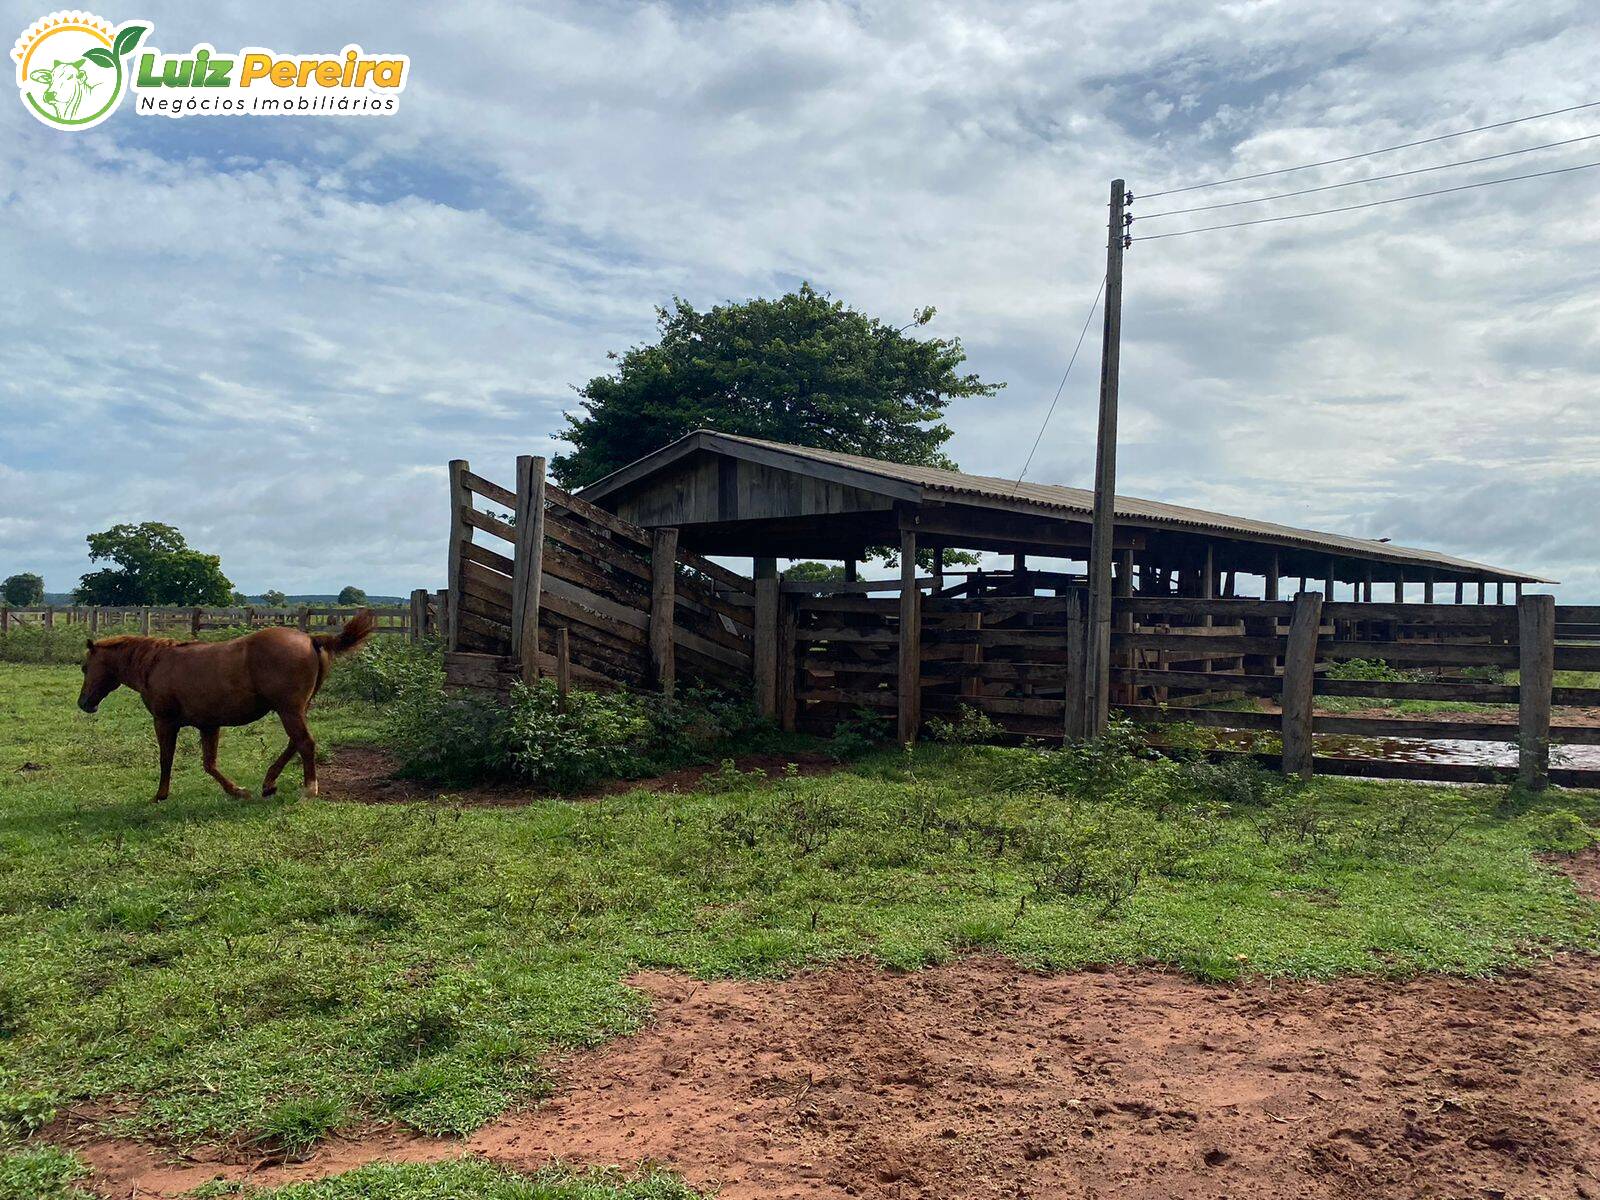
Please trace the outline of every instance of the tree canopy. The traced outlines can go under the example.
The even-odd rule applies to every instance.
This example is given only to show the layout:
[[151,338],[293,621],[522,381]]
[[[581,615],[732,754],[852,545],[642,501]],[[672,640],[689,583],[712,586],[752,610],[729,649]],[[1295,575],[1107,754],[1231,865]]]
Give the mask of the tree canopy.
[[287,603],[287,596],[281,590],[273,589],[268,589],[261,594],[262,603],[271,607],[284,607]]
[[911,337],[906,330],[927,325],[936,314],[932,306],[916,311],[910,324],[900,329],[857,311],[805,285],[776,299],[753,299],[700,311],[683,299],[658,310],[658,343],[611,354],[618,367],[578,389],[585,415],[569,415],[561,435],[575,450],[552,459],[552,473],[563,488],[579,488],[700,427],[914,464],[955,467],[942,448],[953,432],[940,418],[954,398],[992,396],[1000,387],[958,370],[966,358],[959,339]]
[[337,603],[343,605],[365,605],[368,599],[367,594],[364,590],[353,585],[347,585],[339,593],[337,597]]
[[165,604],[226,606],[233,595],[232,583],[222,573],[219,557],[191,549],[178,528],[157,521],[136,524],[122,523],[102,532],[87,535],[90,561],[116,564],[83,575],[74,594],[80,603],[111,606]]
[[0,584],[0,595],[8,605],[22,607],[42,604],[44,599],[44,582],[41,576],[35,573],[24,572],[11,575]]

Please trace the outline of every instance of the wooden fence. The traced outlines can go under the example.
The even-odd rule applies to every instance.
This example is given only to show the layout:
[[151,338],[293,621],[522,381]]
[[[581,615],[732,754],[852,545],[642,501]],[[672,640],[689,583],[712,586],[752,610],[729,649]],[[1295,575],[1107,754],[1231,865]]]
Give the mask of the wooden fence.
[[443,595],[418,590],[407,605],[388,606],[208,607],[174,606],[62,606],[0,607],[0,636],[28,626],[48,628],[78,626],[90,637],[117,632],[165,636],[198,637],[201,633],[223,629],[285,626],[315,632],[336,628],[365,607],[369,607],[376,617],[375,633],[417,639],[439,633],[439,605]]
[[504,690],[513,682],[553,676],[563,692],[574,682],[590,687],[651,686],[671,694],[680,675],[734,686],[752,679],[757,604],[753,581],[678,547],[676,530],[649,531],[633,525],[545,481],[543,459],[525,456],[518,459],[516,488],[507,488],[472,472],[465,460],[450,463],[452,520],[448,569],[451,621],[448,637],[447,680],[457,686]]
[[[1600,623],[1600,606],[1555,606],[1552,596],[1528,596],[1508,605],[1326,603],[1318,593],[1303,593],[1291,602],[1122,596],[1113,601],[1113,696],[1124,715],[1155,725],[1176,721],[1281,739],[1282,750],[1269,756],[1291,774],[1318,771],[1454,780],[1519,777],[1535,787],[1550,779],[1574,785],[1600,786],[1600,770],[1551,765],[1551,746],[1600,745],[1600,727],[1553,719],[1556,708],[1600,705],[1600,688],[1554,686],[1553,671],[1600,671],[1600,646],[1567,638],[1567,632]],[[870,594],[897,588],[894,581],[832,586],[826,595],[785,584],[778,712],[788,725],[825,731],[858,708],[903,713],[905,655],[912,654],[919,718],[946,716],[964,705],[980,711],[1013,734],[1049,738],[1074,736],[1082,693],[1083,591],[1069,580],[1052,582],[1058,595],[1037,596],[1037,579],[998,595],[969,580],[918,596],[915,627],[906,627],[902,599]],[[1517,746],[1517,768],[1443,762],[1374,762],[1351,740],[1342,755],[1317,748],[1322,734],[1377,743],[1401,739],[1499,742]],[[1319,712],[1317,697],[1371,698],[1374,708],[1395,700],[1455,701],[1507,707],[1458,719]],[[1328,668],[1355,659],[1380,660],[1410,677],[1372,680],[1333,677]],[[1255,697],[1268,706],[1246,711],[1201,706],[1223,697]],[[1516,671],[1517,683],[1484,675]]]

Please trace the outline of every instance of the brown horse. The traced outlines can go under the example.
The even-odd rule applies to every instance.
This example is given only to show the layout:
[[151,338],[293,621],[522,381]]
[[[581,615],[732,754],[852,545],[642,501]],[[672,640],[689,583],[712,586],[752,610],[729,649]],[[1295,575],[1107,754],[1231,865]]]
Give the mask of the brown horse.
[[127,635],[89,641],[79,708],[93,714],[105,697],[122,684],[138,692],[153,717],[160,753],[160,782],[154,801],[167,799],[178,730],[188,725],[199,729],[205,769],[231,797],[250,795],[220,771],[217,760],[220,727],[248,725],[271,711],[279,715],[290,743],[269,769],[262,785],[262,796],[272,796],[280,772],[297,750],[302,758],[306,794],[316,796],[315,747],[304,713],[335,658],[361,647],[373,630],[374,616],[363,609],[335,634],[311,634],[276,626],[230,641],[210,643]]

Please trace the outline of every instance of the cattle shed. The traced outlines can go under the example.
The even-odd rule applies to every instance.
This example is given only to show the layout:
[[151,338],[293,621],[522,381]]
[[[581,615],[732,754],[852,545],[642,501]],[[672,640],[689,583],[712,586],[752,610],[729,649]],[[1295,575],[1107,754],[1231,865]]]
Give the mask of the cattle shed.
[[[1048,559],[1085,560],[1089,552],[1093,491],[916,466],[700,429],[582,489],[582,498],[644,528],[677,528],[682,545],[703,555],[753,557],[759,577],[775,558],[844,561],[852,569],[871,547],[986,551]],[[1456,601],[1467,600],[1466,585],[1477,585],[1479,600],[1489,584],[1503,597],[1505,585],[1548,582],[1529,574],[1432,551],[1119,495],[1116,502],[1116,551],[1125,594],[1173,594],[1210,597],[1236,594],[1244,576],[1261,577],[1260,595],[1277,600],[1285,578],[1315,582],[1331,600],[1339,583],[1370,601],[1373,583],[1392,585],[1400,599],[1407,585],[1417,585],[1431,603],[1438,585],[1454,585]]]
[[[749,691],[759,710],[785,728],[826,733],[876,712],[907,743],[935,723],[980,717],[1009,736],[1074,740],[1091,735],[1085,571],[1091,540],[1091,491],[961,473],[699,430],[573,494],[546,481],[544,458],[519,456],[514,487],[504,486],[452,461],[445,667],[450,686],[510,693],[550,676],[563,699],[572,687],[655,689],[672,698],[679,677]],[[1211,753],[1262,753],[1290,772],[1386,773],[1459,782],[1502,777],[1585,786],[1595,771],[1550,764],[1551,745],[1600,745],[1594,727],[1551,720],[1561,706],[1600,704],[1600,689],[1569,685],[1558,672],[1600,670],[1600,606],[1556,606],[1552,594],[1523,592],[1538,576],[1427,550],[1145,500],[1117,498],[1109,663],[1099,681],[1123,717],[1152,727],[1176,720],[1248,739],[1277,735],[1282,751],[1217,744]],[[1380,760],[1326,739],[1372,747],[1408,737],[1515,744],[1516,766]],[[1515,705],[1475,721],[1351,714],[1316,704],[1320,697]],[[843,561],[842,580],[778,574],[783,558]],[[859,579],[858,564],[884,546],[900,555],[896,578]],[[938,550],[983,551],[1010,557],[969,570],[946,569]],[[750,576],[726,560],[753,559]],[[1401,668],[1372,674],[1372,659]]]

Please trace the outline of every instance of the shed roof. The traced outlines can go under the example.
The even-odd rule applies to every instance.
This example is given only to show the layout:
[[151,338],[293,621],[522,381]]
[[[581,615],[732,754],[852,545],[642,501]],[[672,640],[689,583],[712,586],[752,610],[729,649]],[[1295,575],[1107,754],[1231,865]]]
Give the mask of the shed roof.
[[[809,464],[849,473],[851,485],[873,491],[874,481],[891,486],[896,495],[905,499],[907,484],[925,501],[948,500],[1077,519],[1093,517],[1093,490],[1054,484],[1033,483],[924,466],[909,465],[845,453],[699,429],[582,489],[581,496],[594,502],[642,480],[690,453],[704,451],[767,460],[774,454],[783,455],[785,466],[804,472]],[[1116,520],[1123,526],[1164,529],[1282,546],[1397,565],[1430,568],[1508,582],[1550,583],[1540,577],[1438,552],[1377,540],[1312,530],[1140,498],[1117,495],[1115,505]]]

